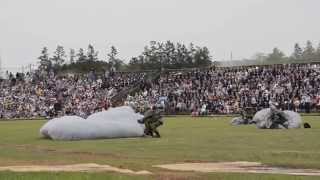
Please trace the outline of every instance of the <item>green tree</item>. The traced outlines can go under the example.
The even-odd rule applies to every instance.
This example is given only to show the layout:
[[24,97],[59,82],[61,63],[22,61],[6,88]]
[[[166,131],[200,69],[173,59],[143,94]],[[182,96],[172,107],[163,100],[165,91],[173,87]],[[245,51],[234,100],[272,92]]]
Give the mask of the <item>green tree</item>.
[[[194,47],[193,43],[190,43],[188,47],[189,48],[185,48],[185,45],[183,49],[184,59],[185,66],[189,67],[193,67],[194,66],[193,63],[193,58],[195,54],[196,50]],[[210,60],[210,65],[211,63],[211,58],[209,54]]]
[[128,66],[134,66],[136,69],[139,65],[141,69],[160,69],[161,67],[175,69],[179,68],[200,67],[205,67],[211,65],[211,57],[209,51],[206,47],[196,47],[191,43],[188,47],[180,42],[175,44],[169,41],[163,43],[161,42],[151,41],[149,45],[145,47],[141,55],[136,58],[132,58]]
[[84,52],[83,48],[80,48],[76,56],[77,56],[77,62],[82,63],[82,62],[86,62],[87,61],[87,57],[84,53]]
[[141,70],[140,63],[139,64],[139,59],[136,57],[135,57],[131,58],[131,60],[129,62],[130,69],[135,70]]
[[285,58],[285,54],[277,48],[274,48],[272,53],[268,55],[268,56],[267,60],[270,61],[280,61],[284,59]]
[[294,51],[292,55],[292,58],[295,60],[301,60],[303,55],[303,51],[299,44],[297,42],[294,47]]
[[315,57],[315,49],[314,49],[311,41],[307,41],[306,46],[303,52],[302,56],[303,60],[308,61],[310,61],[314,59]]
[[97,61],[98,59],[98,51],[95,51],[94,47],[90,44],[88,46],[87,56],[87,60],[92,62],[93,61]]
[[52,60],[55,66],[60,66],[65,62],[65,58],[66,56],[65,51],[63,47],[63,46],[58,45],[55,52],[54,53],[54,57],[53,55]]
[[212,64],[211,59],[210,53],[208,49],[206,47],[200,48],[202,47],[197,47],[196,50],[194,58],[194,65],[197,67],[206,67],[211,65]]
[[162,66],[165,68],[172,68],[172,65],[175,57],[174,57],[176,49],[175,44],[173,42],[169,41],[167,41],[164,46],[163,53],[163,57]]
[[49,58],[49,55],[47,47],[44,47],[41,52],[41,54],[38,58],[40,61],[39,70],[43,70],[48,71],[52,68],[52,64]]
[[151,41],[150,43],[150,47],[148,46],[145,47],[143,54],[145,61],[144,61],[147,68],[150,69],[160,69],[162,66],[163,65],[162,62],[164,58],[161,53],[162,44],[155,41]]
[[121,60],[117,58],[118,52],[119,51],[115,48],[117,47],[111,46],[111,49],[109,54],[107,54],[108,58],[109,66],[116,69],[117,70],[119,70],[124,64],[125,63]]

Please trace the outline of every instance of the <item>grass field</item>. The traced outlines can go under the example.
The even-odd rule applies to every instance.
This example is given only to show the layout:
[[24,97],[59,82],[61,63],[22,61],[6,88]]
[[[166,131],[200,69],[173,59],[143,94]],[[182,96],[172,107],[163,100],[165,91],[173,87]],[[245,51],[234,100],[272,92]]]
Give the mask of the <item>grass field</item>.
[[320,177],[244,174],[203,173],[187,172],[175,172],[151,167],[154,165],[187,162],[209,162],[242,161],[262,162],[268,165],[299,168],[311,168],[320,169],[320,120],[320,116],[305,116],[303,120],[312,124],[312,129],[286,130],[259,130],[252,126],[233,127],[229,125],[230,117],[215,117],[201,118],[179,117],[166,118],[165,126],[160,128],[162,138],[158,139],[146,138],[97,140],[93,141],[75,141],[71,142],[53,141],[40,138],[39,129],[46,121],[8,121],[0,122],[0,166],[15,165],[45,165],[87,163],[109,164],[114,166],[136,170],[147,170],[153,172],[153,175],[145,176],[137,176],[114,173],[24,173],[0,172],[0,180],[7,179],[27,180],[42,179],[109,179],[228,179],[244,179],[259,179],[263,180],[276,179],[319,179]]

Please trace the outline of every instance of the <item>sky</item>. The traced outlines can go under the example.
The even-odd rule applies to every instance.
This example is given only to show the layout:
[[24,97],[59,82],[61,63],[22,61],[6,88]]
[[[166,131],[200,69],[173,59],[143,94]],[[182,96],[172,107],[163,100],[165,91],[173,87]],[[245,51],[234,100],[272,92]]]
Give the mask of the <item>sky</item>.
[[290,56],[295,42],[304,45],[307,40],[311,40],[316,47],[320,40],[320,13],[319,9],[320,5],[320,0],[0,0],[0,56],[2,60],[2,67],[13,71],[29,64],[36,64],[41,50],[44,46],[48,47],[51,55],[57,45],[62,45],[68,53],[70,48],[87,48],[88,44],[92,44],[99,52],[100,59],[105,59],[112,45],[116,46],[119,52],[119,57],[127,61],[132,57],[139,55],[150,41],[165,41],[169,40],[188,44],[192,42],[196,45],[208,47],[214,60],[229,60],[231,52],[234,60],[252,57],[255,53],[262,52],[269,53],[275,46]]

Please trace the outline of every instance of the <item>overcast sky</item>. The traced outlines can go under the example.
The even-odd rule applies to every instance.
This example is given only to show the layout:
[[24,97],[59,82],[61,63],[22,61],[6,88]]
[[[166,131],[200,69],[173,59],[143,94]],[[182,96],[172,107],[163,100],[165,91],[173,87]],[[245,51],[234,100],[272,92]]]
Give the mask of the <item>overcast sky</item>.
[[291,53],[295,42],[305,44],[305,40],[311,40],[316,47],[320,39],[320,9],[320,0],[0,0],[0,51],[3,67],[18,67],[36,62],[42,47],[47,46],[52,54],[57,45],[63,45],[68,53],[69,48],[86,48],[89,43],[93,44],[100,53],[99,57],[104,59],[111,45],[118,47],[120,57],[126,59],[140,54],[145,46],[152,40],[161,41],[170,40],[176,42],[188,43],[192,42],[196,45],[208,47],[213,57],[218,60],[230,59],[230,52],[233,51],[233,59],[248,58],[258,52],[270,52],[275,45],[286,53]]

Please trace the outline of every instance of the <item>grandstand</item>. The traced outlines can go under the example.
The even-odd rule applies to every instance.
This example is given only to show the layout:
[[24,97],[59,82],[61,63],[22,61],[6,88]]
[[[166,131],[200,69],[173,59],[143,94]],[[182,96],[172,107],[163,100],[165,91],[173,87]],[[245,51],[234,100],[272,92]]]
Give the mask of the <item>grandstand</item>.
[[259,109],[268,107],[269,101],[274,100],[280,103],[282,109],[303,112],[318,111],[320,104],[320,95],[318,91],[320,83],[319,63],[311,64],[290,64],[220,67],[213,66],[209,68],[195,69],[166,70],[157,73],[143,72],[115,72],[109,76],[92,73],[72,76],[56,75],[52,72],[47,75],[43,75],[37,71],[30,73],[18,73],[10,76],[8,80],[1,82],[1,117],[6,118],[23,118],[52,117],[60,115],[76,115],[85,117],[95,112],[114,106],[133,104],[141,109],[155,105],[163,107],[168,114],[210,115],[215,114],[233,114],[238,113],[240,108],[248,106],[253,106]]

